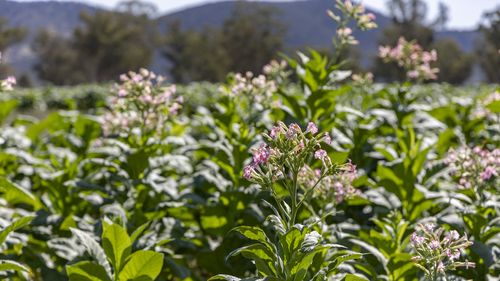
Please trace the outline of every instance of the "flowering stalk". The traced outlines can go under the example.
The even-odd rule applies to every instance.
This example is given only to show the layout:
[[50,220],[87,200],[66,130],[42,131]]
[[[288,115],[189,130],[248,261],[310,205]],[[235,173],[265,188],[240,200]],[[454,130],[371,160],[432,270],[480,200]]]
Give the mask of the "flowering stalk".
[[499,186],[498,180],[500,173],[500,149],[489,150],[477,146],[472,149],[468,147],[462,147],[457,150],[451,149],[448,153],[445,163],[449,165],[450,169],[450,174],[457,183],[460,189],[473,189],[477,200],[481,203],[485,196],[484,191],[491,187]]
[[336,6],[340,13],[338,16],[332,11],[328,9],[327,13],[337,24],[336,36],[333,40],[333,44],[336,49],[336,57],[334,61],[337,61],[345,47],[349,45],[356,45],[360,43],[353,35],[353,30],[348,26],[353,20],[359,29],[364,31],[377,28],[377,25],[374,21],[376,17],[373,13],[366,13],[364,5],[361,3],[357,4],[352,2],[349,0],[336,0]]
[[267,64],[263,67],[262,71],[266,76],[268,80],[272,81],[276,81],[277,86],[287,82],[288,78],[291,74],[291,72],[287,70],[288,65],[286,61],[284,60],[279,61],[275,60],[272,60]]
[[[279,106],[280,105],[273,100],[273,95],[277,90],[277,85],[275,79],[268,79],[265,74],[256,76],[251,72],[246,72],[245,74],[237,73],[231,78],[227,86],[221,86],[220,91],[226,94],[230,97],[238,101],[239,104],[243,102],[249,107],[240,112],[242,115],[246,110],[251,112],[256,109],[260,111],[270,108]],[[277,75],[281,68],[281,64],[277,65],[271,65],[265,66],[264,71],[270,72],[270,75],[275,74]]]
[[182,97],[175,97],[176,90],[175,86],[165,87],[161,86],[164,78],[153,73],[145,69],[141,69],[139,73],[131,72],[120,76],[121,84],[115,86],[115,95],[111,100],[110,110],[104,114],[102,121],[102,127],[105,135],[138,136],[142,145],[150,136],[157,136],[161,137],[167,120],[171,117],[176,115],[181,107],[182,101]]
[[393,49],[389,46],[379,46],[379,57],[383,59],[386,62],[395,62],[406,71],[407,79],[416,81],[433,80],[437,79],[437,75],[439,69],[431,67],[431,63],[437,61],[437,53],[434,49],[428,52],[423,50],[421,46],[414,41],[406,41],[404,37],[400,37],[397,44]]
[[[310,122],[304,132],[299,125],[294,123],[288,126],[281,122],[268,133],[264,134],[265,142],[253,151],[252,162],[244,168],[243,175],[246,179],[258,184],[265,189],[271,191],[276,201],[281,218],[286,221],[289,229],[295,224],[299,209],[311,199],[316,194],[326,193],[335,194],[336,202],[340,202],[346,197],[355,192],[350,183],[355,174],[355,168],[352,164],[340,165],[334,164],[322,146],[324,144],[330,144],[332,138],[327,134],[320,134],[315,124]],[[284,185],[290,205],[276,192],[275,183]],[[310,167],[319,167],[314,170]]]
[[415,231],[411,236],[410,241],[416,255],[412,258],[416,266],[423,270],[427,279],[433,281],[442,276],[446,276],[447,271],[455,270],[459,267],[471,268],[475,268],[475,263],[466,261],[464,262],[459,261],[464,254],[465,249],[474,243],[468,240],[467,235],[461,237],[457,231],[453,230],[445,234],[444,228],[435,229],[435,225],[431,223],[419,224]]

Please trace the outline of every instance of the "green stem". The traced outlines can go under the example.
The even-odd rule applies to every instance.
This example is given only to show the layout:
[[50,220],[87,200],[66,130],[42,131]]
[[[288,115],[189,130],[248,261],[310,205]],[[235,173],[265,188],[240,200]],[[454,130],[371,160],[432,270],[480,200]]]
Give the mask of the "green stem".
[[297,184],[298,171],[293,170],[293,182],[291,198],[291,212],[292,210],[291,218],[289,222],[289,228],[290,230],[295,223],[295,222],[298,210],[297,200],[298,182]]

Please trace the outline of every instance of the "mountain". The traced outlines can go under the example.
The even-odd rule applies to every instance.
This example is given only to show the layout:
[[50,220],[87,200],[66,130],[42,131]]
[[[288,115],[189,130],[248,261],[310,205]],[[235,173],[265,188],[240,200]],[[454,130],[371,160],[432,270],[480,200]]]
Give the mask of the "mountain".
[[[280,20],[287,28],[287,34],[285,40],[285,45],[291,48],[300,48],[305,46],[325,48],[331,45],[331,40],[335,33],[335,23],[326,15],[326,10],[334,7],[334,1],[328,0],[305,0],[300,1],[278,2],[262,2],[262,6],[269,6],[275,9]],[[235,5],[236,2],[228,1],[207,4],[173,13],[159,18],[160,26],[164,26],[170,21],[179,20],[184,28],[191,29],[199,29],[205,26],[216,27],[222,25],[225,19],[229,17]],[[356,34],[362,45],[376,45],[376,40],[380,30],[373,30]],[[377,23],[382,27],[387,25],[391,20],[379,12],[368,9],[368,11],[374,13],[377,18]]]
[[[6,0],[0,0],[0,17],[6,17],[10,25],[25,27],[29,34],[23,42],[9,49],[6,55],[7,62],[14,66],[18,74],[26,72],[32,72],[31,68],[36,59],[29,46],[38,30],[48,28],[67,37],[79,23],[79,14],[84,11],[93,13],[99,8],[76,2],[60,2],[52,1],[18,2]],[[287,28],[285,44],[288,50],[293,50],[306,47],[327,48],[331,45],[331,40],[335,32],[335,24],[326,14],[326,9],[332,9],[334,0],[299,0],[286,2],[259,2],[263,5],[272,6],[278,11],[277,15]],[[158,17],[158,23],[160,30],[165,30],[169,21],[180,20],[183,28],[200,30],[204,27],[218,27],[229,17],[236,3],[231,1],[222,1],[190,8]],[[376,54],[380,32],[390,22],[389,18],[379,12],[367,9],[376,15],[379,28],[371,31],[354,33],[360,42],[359,48],[365,65]],[[475,40],[478,34],[474,31],[458,31],[448,30],[436,33],[438,38],[451,38],[459,43],[464,50],[469,52],[473,49]],[[165,62],[156,61],[155,66],[165,65]],[[158,72],[164,72],[164,67],[156,67]]]
[[16,69],[17,76],[25,73],[32,74],[33,65],[36,60],[36,56],[33,52],[30,46],[38,31],[42,29],[47,29],[64,36],[69,36],[72,32],[79,24],[79,16],[81,12],[87,12],[91,13],[95,12],[97,8],[77,2],[60,2],[52,1],[44,2],[40,1],[28,2],[21,2],[0,0],[0,17],[7,18],[9,26],[22,27],[26,29],[27,35],[25,39],[20,43],[8,49],[5,55],[5,60]]

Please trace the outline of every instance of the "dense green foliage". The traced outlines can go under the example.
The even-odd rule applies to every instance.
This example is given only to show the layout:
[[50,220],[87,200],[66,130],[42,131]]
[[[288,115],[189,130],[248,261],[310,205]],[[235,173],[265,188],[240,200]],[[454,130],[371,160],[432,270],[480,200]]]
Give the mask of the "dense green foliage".
[[[4,123],[1,138],[1,166],[3,206],[12,210],[11,217],[32,212],[36,220],[20,231],[27,239],[21,240],[22,254],[9,258],[28,267],[34,280],[64,280],[66,275],[93,273],[93,280],[112,280],[121,274],[116,259],[114,239],[120,239],[120,247],[129,248],[123,243],[128,234],[134,232],[125,262],[144,249],[163,254],[163,265],[157,280],[203,280],[220,273],[242,276],[254,272],[253,266],[240,257],[253,257],[250,246],[226,260],[226,256],[245,241],[238,232],[262,245],[260,239],[273,241],[272,222],[264,223],[266,216],[273,213],[262,200],[270,200],[268,191],[256,188],[241,176],[250,149],[259,139],[259,133],[271,128],[274,120],[296,121],[305,126],[304,120],[314,120],[322,130],[332,133],[333,143],[327,150],[332,159],[342,162],[349,157],[361,172],[354,184],[362,192],[360,197],[345,200],[321,223],[310,227],[324,236],[321,250],[348,261],[344,270],[325,271],[336,276],[348,272],[364,275],[368,279],[386,275],[390,280],[416,280],[418,271],[411,264],[408,242],[410,234],[418,222],[432,220],[449,228],[469,233],[476,246],[467,251],[469,260],[478,263],[477,269],[455,272],[468,278],[483,279],[488,273],[498,277],[498,261],[492,251],[498,243],[498,209],[495,192],[473,215],[460,219],[461,210],[469,204],[445,172],[447,168],[441,160],[450,148],[463,144],[498,147],[498,114],[475,115],[473,111],[482,109],[482,97],[494,90],[490,87],[465,89],[436,85],[418,86],[339,84],[329,89],[304,95],[299,85],[288,84],[285,79],[273,97],[282,101],[281,107],[260,107],[246,101],[250,96],[229,96],[217,86],[206,84],[179,88],[178,93],[187,99],[181,114],[169,122],[167,137],[147,150],[134,148],[128,139],[104,138],[96,116],[72,112],[54,112],[39,120],[19,116]],[[76,97],[92,88],[80,87],[53,94],[53,98],[73,110]],[[96,110],[86,111],[99,115],[104,111],[107,86],[95,88]],[[303,76],[303,84],[315,88],[319,66],[311,62],[306,65],[312,76]],[[17,105],[9,96],[19,97],[19,91],[7,94],[2,104],[3,118]],[[109,243],[95,237],[109,237],[105,217],[117,222],[113,236],[121,235],[125,238],[109,238]],[[340,244],[354,252],[345,257],[341,249],[322,247],[324,242]],[[254,236],[252,228],[244,229],[242,225],[263,227],[266,236]],[[297,216],[301,220],[310,216],[309,209],[301,209]],[[288,234],[304,238],[308,232],[295,230]],[[319,197],[312,204],[329,204]],[[204,93],[197,101],[191,98]]]
[[[205,280],[269,280],[273,281],[326,280],[496,280],[500,275],[500,93],[497,85],[463,88],[421,82],[436,79],[436,70],[429,65],[437,57],[414,42],[399,39],[397,47],[381,47],[381,56],[385,61],[398,63],[409,81],[393,84],[373,84],[370,75],[354,74],[343,65],[340,52],[329,56],[312,50],[265,65],[260,75],[249,72],[228,74],[224,84],[193,84],[179,88],[147,69],[126,72],[112,85],[13,91],[15,77],[0,80],[0,240],[1,248],[0,277],[12,280],[128,281]],[[338,0],[336,6],[341,13],[327,13],[339,25],[333,43],[338,52],[357,42],[349,25],[365,31],[377,26],[360,4]]]

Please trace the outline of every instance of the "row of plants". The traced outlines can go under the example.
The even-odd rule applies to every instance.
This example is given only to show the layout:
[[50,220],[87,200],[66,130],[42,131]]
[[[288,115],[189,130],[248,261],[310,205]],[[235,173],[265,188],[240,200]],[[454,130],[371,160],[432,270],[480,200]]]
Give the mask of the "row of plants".
[[[485,92],[462,93],[462,89],[419,84],[438,75],[431,65],[435,54],[423,50],[414,42],[401,41],[397,47],[381,49],[381,57],[401,63],[410,79],[404,84],[372,85],[369,75],[356,75],[341,69],[343,63],[312,50],[281,62],[271,62],[260,75],[249,73],[228,75],[227,83],[203,87],[192,86],[190,94],[164,82],[162,77],[144,69],[122,75],[118,83],[112,87],[110,99],[89,112],[55,111],[40,120],[22,115],[10,116],[20,104],[13,98],[0,103],[0,210],[1,276],[13,280],[370,280],[494,280],[500,276],[499,174],[500,170],[500,94],[489,87],[482,88]],[[374,28],[373,16],[365,13],[361,5],[339,0],[336,5],[341,14],[328,13],[340,26],[334,44],[339,51],[347,44],[356,44],[349,27],[355,25],[362,29]],[[0,81],[0,92],[11,91],[15,78]],[[207,94],[194,102],[189,99],[197,95]]]

